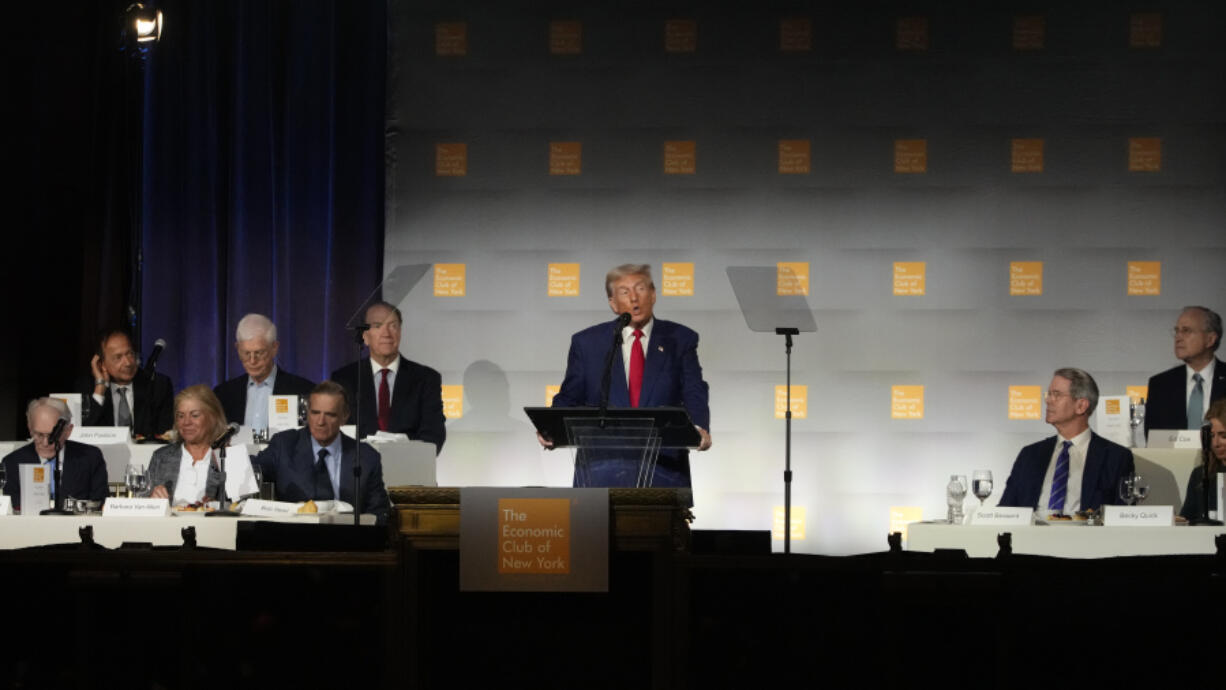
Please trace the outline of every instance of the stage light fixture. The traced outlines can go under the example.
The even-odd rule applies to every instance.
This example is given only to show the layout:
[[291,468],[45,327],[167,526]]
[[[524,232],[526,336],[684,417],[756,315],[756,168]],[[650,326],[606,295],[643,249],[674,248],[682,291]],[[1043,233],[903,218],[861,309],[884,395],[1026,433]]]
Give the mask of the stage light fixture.
[[148,43],[160,40],[163,27],[163,16],[160,10],[147,7],[141,3],[134,3],[125,10],[125,32],[130,32],[129,36],[137,43]]

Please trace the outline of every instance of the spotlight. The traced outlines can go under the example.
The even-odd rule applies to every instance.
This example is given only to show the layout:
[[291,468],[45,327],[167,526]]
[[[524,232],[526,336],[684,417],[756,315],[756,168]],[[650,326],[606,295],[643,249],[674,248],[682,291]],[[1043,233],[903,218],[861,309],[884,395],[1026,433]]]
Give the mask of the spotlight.
[[134,3],[125,10],[124,17],[124,31],[130,40],[136,43],[142,43],[157,42],[161,37],[163,26],[163,16],[160,10],[146,7],[140,3]]

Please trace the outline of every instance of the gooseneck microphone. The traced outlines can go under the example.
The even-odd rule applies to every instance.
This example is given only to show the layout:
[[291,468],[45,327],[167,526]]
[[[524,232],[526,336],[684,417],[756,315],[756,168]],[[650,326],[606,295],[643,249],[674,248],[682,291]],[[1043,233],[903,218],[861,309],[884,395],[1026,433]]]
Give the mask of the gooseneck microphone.
[[622,343],[622,330],[630,323],[632,316],[628,311],[619,315],[616,321],[612,343],[606,357],[601,384],[600,415],[600,424],[603,429],[608,406],[612,364],[615,354]]
[[157,360],[166,346],[166,340],[159,338],[155,342],[149,357],[146,362],[144,370],[149,379],[152,380],[155,374]]

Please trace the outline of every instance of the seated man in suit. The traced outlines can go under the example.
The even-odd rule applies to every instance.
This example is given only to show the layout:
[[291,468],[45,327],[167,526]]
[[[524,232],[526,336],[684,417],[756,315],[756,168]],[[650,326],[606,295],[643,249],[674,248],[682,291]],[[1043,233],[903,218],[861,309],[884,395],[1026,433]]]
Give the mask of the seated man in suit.
[[237,324],[235,348],[246,374],[223,382],[214,389],[228,420],[236,421],[253,430],[267,430],[269,422],[269,400],[272,395],[307,396],[314,385],[310,381],[279,368],[276,362],[279,345],[276,326],[265,316],[253,313],[244,316]]
[[83,384],[82,424],[86,426],[129,426],[135,436],[147,438],[163,435],[171,429],[173,422],[173,384],[167,376],[157,373],[152,376],[138,368],[137,357],[128,334],[120,329],[104,333],[99,342],[99,352],[91,359],[92,384]]
[[355,459],[360,461],[361,475],[362,512],[374,514],[381,523],[386,519],[390,504],[382,479],[380,454],[367,444],[359,444],[341,433],[340,428],[348,419],[349,411],[344,389],[334,381],[324,381],[313,388],[308,399],[308,424],[306,428],[280,432],[272,437],[269,444],[256,458],[266,480],[274,483],[277,500],[298,502],[308,500],[342,500],[356,507],[353,471]]
[[1130,450],[1094,434],[1089,428],[1088,418],[1096,408],[1099,395],[1096,383],[1087,372],[1072,367],[1055,370],[1046,398],[1046,422],[1054,426],[1058,435],[1024,447],[1015,461],[999,505],[1013,507],[1029,507],[1048,512],[1068,514],[1091,509],[1100,510],[1103,505],[1120,504],[1118,490],[1120,479],[1134,473],[1134,461]]
[[[365,317],[369,328],[363,336],[370,353],[370,359],[352,363],[332,373],[331,378],[345,388],[351,401],[358,401],[361,406],[359,437],[364,438],[381,431],[407,434],[412,439],[434,443],[439,452],[445,442],[446,430],[441,397],[441,377],[437,371],[404,358],[400,353],[402,318],[399,308],[385,302],[376,302],[367,309]],[[361,398],[357,397],[360,383]]]
[[[107,469],[101,451],[93,446],[66,440],[73,428],[71,411],[61,400],[43,397],[31,401],[27,409],[27,422],[32,442],[15,450],[2,459],[6,480],[4,493],[12,497],[14,508],[20,508],[21,497],[20,484],[20,464],[40,464],[47,468],[51,481],[52,500],[61,493],[67,498],[101,501],[106,498],[108,487]],[[49,438],[59,420],[65,421],[58,438],[62,443],[57,456],[56,439]],[[62,484],[57,487],[53,482],[56,461],[61,462]]]
[[1185,363],[1149,378],[1144,424],[1147,437],[1149,429],[1199,429],[1212,401],[1226,397],[1226,367],[1215,355],[1222,338],[1223,329],[1221,316],[1206,307],[1189,306],[1182,311],[1173,330],[1175,356]]
[[[612,269],[605,277],[609,308],[617,315],[629,314],[630,318],[622,333],[622,346],[613,353],[609,398],[609,407],[685,406],[702,439],[698,450],[710,448],[708,390],[697,355],[698,335],[691,329],[673,322],[654,319],[653,311],[656,295],[649,265],[625,264]],[[555,407],[586,406],[595,407],[601,404],[603,371],[618,321],[614,320],[587,328],[572,337],[564,379],[552,402]],[[652,486],[690,487],[690,473],[687,450],[661,450]],[[591,479],[597,486],[634,486],[638,468],[593,468]],[[543,446],[552,448],[553,442],[538,435],[538,439]]]

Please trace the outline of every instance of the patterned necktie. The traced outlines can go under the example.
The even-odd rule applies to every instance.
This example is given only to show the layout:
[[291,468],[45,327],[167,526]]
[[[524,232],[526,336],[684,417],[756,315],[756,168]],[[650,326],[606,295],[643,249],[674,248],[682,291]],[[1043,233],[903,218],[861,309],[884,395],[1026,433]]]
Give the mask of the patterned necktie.
[[382,377],[378,393],[378,425],[380,430],[387,431],[390,426],[390,390],[388,382],[389,369],[383,368],[380,373]]
[[1203,380],[1202,375],[1196,372],[1193,376],[1194,384],[1193,389],[1189,397],[1187,409],[1187,429],[1199,429],[1203,422],[1204,403]]
[[634,339],[631,349],[629,376],[629,397],[631,407],[639,407],[644,363],[644,358],[641,340],[643,334],[641,330],[637,329],[633,331]]
[[115,418],[116,426],[132,426],[132,419],[131,410],[126,395],[127,387],[118,387],[117,390],[119,394],[119,402],[116,411]]
[[1069,449],[1072,444],[1072,441],[1064,441],[1057,460],[1052,482],[1051,492],[1048,504],[1048,509],[1057,512],[1063,512],[1066,499],[1069,470]]
[[308,497],[322,500],[332,500],[334,496],[332,489],[331,477],[327,467],[327,458],[330,452],[325,448],[321,448],[318,454],[318,461],[315,467],[314,481],[315,485],[314,496]]

